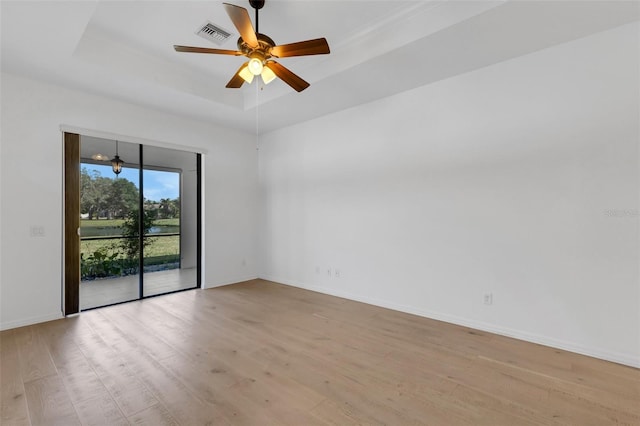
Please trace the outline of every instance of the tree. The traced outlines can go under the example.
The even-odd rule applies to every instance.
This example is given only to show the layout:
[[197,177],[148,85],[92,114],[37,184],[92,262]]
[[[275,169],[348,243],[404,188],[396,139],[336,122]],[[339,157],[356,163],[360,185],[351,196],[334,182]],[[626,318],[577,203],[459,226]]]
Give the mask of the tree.
[[180,198],[178,197],[175,199],[163,198],[159,201],[144,199],[144,205],[145,211],[150,212],[152,211],[156,213],[158,219],[165,219],[180,218]]
[[[139,234],[140,224],[140,215],[138,214],[139,210],[131,210],[127,215],[122,226],[122,234],[123,238],[120,244],[128,259],[138,259],[140,254]],[[156,215],[156,211],[144,211],[142,225],[143,235],[147,235],[155,223]],[[143,241],[143,247],[146,248],[155,242],[155,238],[145,237]]]
[[158,216],[160,218],[170,218],[170,202],[171,200],[167,198],[162,198],[159,203]]
[[80,182],[80,208],[82,213],[88,214],[88,219],[92,219],[95,212],[94,199],[93,201],[94,189],[94,181],[92,177],[89,173],[86,167],[82,167],[81,171]]
[[131,211],[138,209],[138,190],[133,183],[125,179],[111,179],[106,198],[107,209],[109,213],[109,218],[120,218],[125,219]]
[[138,208],[139,192],[137,188],[133,183],[126,179],[115,179],[108,177],[104,177],[97,171],[89,172],[85,166],[81,170],[81,192],[80,196],[81,212],[87,215],[89,220],[103,216],[110,218],[126,218],[131,211]]
[[179,218],[180,216],[180,211],[181,207],[180,203],[180,199],[178,196],[177,198],[170,201],[170,207],[169,207],[171,218]]
[[87,214],[89,219],[93,219],[95,214],[96,218],[97,218],[107,205],[107,191],[111,181],[111,179],[102,177],[98,171],[94,171],[90,174],[84,166],[81,170],[81,192],[80,196],[81,212]]

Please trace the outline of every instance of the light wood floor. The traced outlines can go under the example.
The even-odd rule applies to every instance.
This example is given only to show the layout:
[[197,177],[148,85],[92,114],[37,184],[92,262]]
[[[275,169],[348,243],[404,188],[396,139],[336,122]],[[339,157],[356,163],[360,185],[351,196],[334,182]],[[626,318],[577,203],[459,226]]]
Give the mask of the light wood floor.
[[260,280],[215,289],[189,291],[82,313],[77,317],[1,332],[2,425],[139,425],[280,425],[422,424],[439,425],[640,425],[640,370],[495,335]]

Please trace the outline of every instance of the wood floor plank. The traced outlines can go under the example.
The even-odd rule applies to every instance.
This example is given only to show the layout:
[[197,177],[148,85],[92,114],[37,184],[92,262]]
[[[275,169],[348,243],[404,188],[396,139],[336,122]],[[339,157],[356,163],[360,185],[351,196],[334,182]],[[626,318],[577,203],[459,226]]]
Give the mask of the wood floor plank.
[[282,368],[297,382],[329,400],[340,402],[337,406],[341,407],[346,410],[346,415],[366,424],[370,423],[403,424],[409,420],[395,409],[386,399],[386,395],[382,389],[369,386],[367,382],[363,379],[365,370],[356,370],[352,368],[344,367],[332,362],[326,362],[309,354],[301,354],[289,360],[283,360]]
[[199,363],[194,363],[189,359],[179,356],[163,359],[161,364],[170,370],[176,372],[179,378],[192,392],[196,394],[205,401],[214,404],[218,403],[220,395],[245,377],[239,372],[231,369],[225,364],[220,362],[213,358],[201,360]]
[[312,418],[320,420],[329,425],[339,426],[358,425],[384,425],[383,421],[369,418],[357,408],[347,402],[341,402],[331,399],[327,399],[320,404],[312,409],[309,413]]
[[68,426],[81,424],[63,382],[61,378],[56,376],[50,376],[44,378],[36,379],[25,383],[25,390],[29,409],[31,425],[63,425]]
[[157,404],[157,400],[127,367],[124,363],[120,365],[109,369],[103,368],[100,377],[107,389],[122,411],[125,416],[129,416],[153,405]]
[[101,426],[105,425],[114,426],[126,426],[130,424],[124,416],[113,398],[108,393],[86,399],[84,397],[78,402],[74,404],[80,420],[83,426]]
[[[164,404],[177,422],[182,425],[205,425],[228,426],[241,424],[241,422],[236,420],[233,421],[228,419],[224,412],[219,406],[213,405],[185,395],[183,395]],[[237,415],[236,417],[243,418]]]
[[76,405],[87,400],[101,400],[105,398],[111,398],[110,394],[105,385],[87,360],[83,356],[75,365],[67,365],[58,369],[59,375],[70,394],[71,401]]
[[500,425],[640,425],[640,370],[552,348],[262,280],[255,280],[213,289],[189,291],[83,313],[79,316],[0,333],[2,373],[2,422],[8,424],[67,424],[296,425]]
[[196,393],[192,393],[187,387],[174,373],[148,354],[144,352],[126,354],[127,359],[137,372],[140,379],[153,394],[169,411],[177,422],[184,425],[199,424],[226,425],[230,423],[224,414],[224,408],[203,401]]
[[[139,308],[141,304],[137,303],[132,303],[117,312],[106,310],[101,311],[102,317],[111,324],[119,335],[120,339],[127,341],[129,347],[136,351],[141,351],[148,354],[155,359],[162,359],[167,357],[176,355],[179,351],[172,347],[145,326],[144,319],[140,313]],[[132,334],[129,331],[133,323],[141,328],[140,333]]]
[[318,404],[304,395],[297,395],[291,390],[275,386],[271,386],[259,379],[249,378],[238,383],[227,390],[222,398],[241,407],[251,407],[248,415],[250,419],[249,424],[257,424],[263,419],[268,419],[264,423],[273,424],[304,424],[309,416],[307,412]]
[[40,337],[37,327],[33,326],[19,328],[15,330],[14,338],[18,349],[20,360],[20,370],[25,383],[29,381],[53,375],[57,373],[49,352],[46,346]]
[[156,404],[137,413],[129,417],[129,422],[131,425],[148,426],[178,426],[178,424],[165,407],[161,404]]
[[18,351],[14,336],[14,330],[0,332],[0,379],[2,384],[1,391],[1,395],[2,403],[0,407],[0,424],[23,425],[29,425],[30,423],[24,385],[20,371],[20,364]]
[[464,418],[475,425],[485,425],[489,426],[498,425],[525,425],[530,426],[542,424],[552,424],[539,422],[530,416],[524,416],[519,407],[515,406],[511,401],[498,398],[488,392],[483,391],[467,386],[460,385],[455,388],[451,395],[456,400],[459,407],[464,407]]
[[[483,387],[492,391],[494,395],[500,394],[536,410],[549,418],[561,418],[564,405],[577,406],[585,403],[584,413],[590,412],[594,407],[598,407],[596,414],[589,419],[599,419],[603,422],[618,422],[622,424],[640,424],[640,406],[639,401],[640,389],[634,390],[632,385],[622,388],[620,393],[608,391],[583,380],[571,381],[564,378],[550,376],[536,371],[509,364],[499,363],[481,356],[477,361],[477,368],[467,374],[466,379],[476,383],[472,386],[478,387],[480,383],[484,383]],[[566,399],[576,399],[573,403],[567,404]],[[626,381],[621,381],[621,386]]]

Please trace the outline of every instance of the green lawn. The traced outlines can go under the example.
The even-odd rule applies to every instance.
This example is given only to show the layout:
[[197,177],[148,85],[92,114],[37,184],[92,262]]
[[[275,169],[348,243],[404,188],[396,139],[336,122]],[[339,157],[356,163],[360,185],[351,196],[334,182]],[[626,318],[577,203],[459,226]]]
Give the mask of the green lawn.
[[[81,220],[81,234],[83,238],[95,238],[116,236],[120,236],[124,230],[124,220],[120,219],[112,219],[90,220],[84,219],[86,220]],[[155,235],[162,234],[179,233],[180,218],[175,218],[173,219],[156,219],[153,223],[153,227],[151,233]]]
[[87,219],[81,219],[81,227],[85,228],[89,228],[91,227],[95,228],[114,227],[119,227],[123,224],[124,220],[122,219],[95,219],[91,220]]
[[[169,236],[165,237],[153,237],[154,242],[149,247],[145,248],[145,257],[151,257],[173,255],[179,254],[179,236]],[[104,247],[108,247],[119,243],[120,239],[112,239],[108,240],[100,239],[95,240],[81,240],[81,253],[83,253],[85,257],[99,249]]]
[[[87,219],[81,219],[81,227],[86,228],[116,228],[122,226],[124,219],[95,219],[91,220]],[[179,226],[180,218],[173,218],[171,219],[157,219],[154,221],[154,225],[161,226]]]

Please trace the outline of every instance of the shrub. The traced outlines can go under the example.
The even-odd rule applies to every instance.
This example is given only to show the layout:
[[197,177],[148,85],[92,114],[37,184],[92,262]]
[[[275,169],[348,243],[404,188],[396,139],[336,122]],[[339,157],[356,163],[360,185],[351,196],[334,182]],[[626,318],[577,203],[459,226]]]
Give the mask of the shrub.
[[102,247],[91,253],[85,258],[83,253],[81,253],[81,278],[84,279],[103,278],[104,277],[121,275],[122,271],[122,267],[120,263],[117,259],[120,253],[117,251],[111,251],[111,248],[107,247]]

